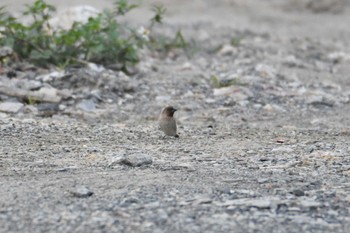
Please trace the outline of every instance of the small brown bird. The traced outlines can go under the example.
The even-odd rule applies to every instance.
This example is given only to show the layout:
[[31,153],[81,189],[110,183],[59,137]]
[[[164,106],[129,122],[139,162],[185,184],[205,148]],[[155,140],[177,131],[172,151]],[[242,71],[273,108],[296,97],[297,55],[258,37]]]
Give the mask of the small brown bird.
[[159,120],[159,126],[161,130],[166,134],[164,135],[170,136],[179,137],[177,133],[177,128],[176,121],[174,117],[174,113],[178,110],[170,106],[166,106],[168,107],[163,108],[160,115]]

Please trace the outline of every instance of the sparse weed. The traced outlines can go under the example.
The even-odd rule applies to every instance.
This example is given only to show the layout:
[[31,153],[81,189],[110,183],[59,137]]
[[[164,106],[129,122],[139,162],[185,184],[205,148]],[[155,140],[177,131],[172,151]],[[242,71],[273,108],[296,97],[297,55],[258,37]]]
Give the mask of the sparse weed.
[[216,75],[212,75],[210,78],[211,83],[214,88],[219,88],[233,86],[244,86],[247,85],[241,82],[239,77],[228,79],[221,79],[217,76]]
[[46,67],[52,64],[57,66],[64,67],[70,64],[92,62],[108,66],[112,66],[122,70],[126,70],[128,66],[133,66],[139,61],[138,52],[141,47],[150,45],[151,49],[157,43],[162,44],[162,49],[167,49],[170,47],[177,47],[186,48],[187,44],[180,31],[177,32],[174,39],[167,39],[168,43],[164,43],[161,39],[154,38],[151,42],[148,37],[151,30],[156,24],[161,24],[166,10],[163,6],[153,6],[154,17],[151,18],[148,28],[141,27],[137,30],[130,28],[125,25],[118,22],[116,18],[125,14],[139,6],[134,4],[129,4],[127,0],[121,0],[115,1],[115,10],[105,10],[94,17],[90,17],[87,23],[75,22],[70,29],[57,29],[52,27],[49,22],[52,16],[55,11],[55,7],[47,3],[43,0],[36,0],[33,5],[29,5],[23,13],[24,16],[30,16],[33,20],[27,24],[22,23],[16,18],[12,16],[6,11],[4,7],[0,7],[0,46],[6,46],[12,48],[16,58],[20,60],[25,60],[39,66]]

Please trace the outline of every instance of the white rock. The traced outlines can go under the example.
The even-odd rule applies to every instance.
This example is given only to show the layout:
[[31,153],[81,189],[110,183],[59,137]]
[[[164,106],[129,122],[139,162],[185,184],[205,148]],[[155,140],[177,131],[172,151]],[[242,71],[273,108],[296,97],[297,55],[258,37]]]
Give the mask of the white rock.
[[257,66],[256,64],[255,71],[257,71],[261,77],[270,78],[275,78],[277,73],[276,69],[268,65],[264,64],[258,64]]
[[0,103],[0,112],[12,113],[16,113],[20,111],[24,105],[22,103],[14,102],[2,102],[4,103]]
[[87,100],[82,100],[78,105],[77,103],[77,108],[78,108],[86,112],[92,112],[96,109],[96,105],[93,100],[89,100],[91,99]]
[[25,113],[29,113],[36,114],[38,113],[38,110],[35,106],[31,105],[27,105],[23,108],[23,112]]
[[64,99],[66,99],[72,97],[73,93],[73,91],[68,89],[64,89],[60,90],[57,90],[57,95],[58,95]]
[[5,113],[0,112],[0,119],[3,118],[7,118],[9,116]]
[[37,89],[36,90],[42,87],[43,86],[41,82],[36,80],[32,80],[22,79],[23,80],[18,80],[18,82],[16,84],[17,87],[21,89],[28,90],[33,90]]
[[103,66],[95,64],[96,63],[88,63],[87,67],[91,70],[98,73],[105,71],[105,68]]
[[224,44],[226,45],[223,45],[221,49],[218,51],[218,55],[224,56],[229,55],[230,55],[234,54],[237,50],[236,48],[228,44]]
[[180,70],[192,70],[193,69],[193,65],[189,62],[186,62],[183,64],[182,65],[180,68]]
[[262,108],[266,111],[271,112],[285,112],[287,111],[283,108],[275,104],[267,104]]
[[81,5],[83,6],[77,6],[68,8],[58,11],[56,16],[52,18],[49,22],[51,27],[56,29],[59,28],[66,29],[66,30],[71,28],[74,22],[86,23],[90,17],[96,17],[100,12],[99,10],[91,6],[85,5]]
[[267,198],[265,199],[255,199],[247,198],[243,198],[241,199],[227,200],[227,201],[220,203],[215,203],[219,206],[247,206],[254,207],[262,209],[267,209],[271,207],[273,203],[278,202],[280,201]]
[[344,53],[346,52],[335,52],[328,54],[327,59],[328,57],[328,60],[335,63],[337,62],[346,61],[350,60],[350,54]]
[[53,72],[52,72],[48,74],[41,75],[37,77],[36,76],[36,80],[42,81],[45,82],[50,82],[54,80],[55,79],[60,78],[64,76],[65,76],[65,72],[63,71],[55,71]]
[[304,198],[306,199],[301,199],[299,202],[299,203],[302,207],[309,208],[316,208],[321,206],[321,203],[309,198],[308,199]]
[[294,151],[294,149],[290,147],[285,146],[281,146],[281,147],[274,148],[270,151],[273,152],[274,152],[277,153],[275,152],[282,153],[290,153]]
[[271,104],[266,104],[263,108],[265,111],[269,112],[273,112],[274,110],[274,109]]
[[59,110],[62,111],[63,111],[68,107],[66,105],[60,104],[59,106]]
[[156,96],[156,101],[163,102],[169,101],[171,98],[171,96],[165,95],[163,96]]
[[306,67],[306,64],[302,61],[299,59],[297,59],[294,55],[290,55],[286,57],[285,57],[283,62],[284,64],[289,66],[292,67],[299,67],[301,68]]
[[77,187],[76,187],[69,192],[75,197],[82,198],[84,198],[89,197],[93,195],[93,193],[88,187],[84,186],[79,186]]
[[39,90],[34,93],[36,93],[43,97],[44,100],[45,98],[45,101],[56,103],[60,102],[62,98],[57,95],[57,89],[50,87],[44,87]]

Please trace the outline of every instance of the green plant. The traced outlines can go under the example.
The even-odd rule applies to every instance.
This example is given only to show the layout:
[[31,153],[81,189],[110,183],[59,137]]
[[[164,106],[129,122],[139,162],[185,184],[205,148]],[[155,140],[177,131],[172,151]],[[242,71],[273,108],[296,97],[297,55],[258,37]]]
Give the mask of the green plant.
[[238,47],[240,45],[243,38],[241,37],[232,37],[230,41],[230,44],[235,47]]
[[233,86],[245,86],[245,84],[241,82],[239,77],[238,77],[231,79],[221,79],[217,76],[216,75],[212,75],[210,78],[211,85],[215,88],[219,88]]
[[[19,20],[9,14],[4,7],[0,7],[0,46],[6,46],[11,47],[18,58],[44,67],[50,64],[61,66],[65,66],[70,64],[92,62],[105,65],[115,65],[124,71],[129,65],[133,65],[139,61],[138,49],[143,46],[148,44],[148,38],[149,30],[156,24],[162,23],[163,16],[166,11],[164,7],[154,5],[153,10],[155,14],[151,20],[148,29],[136,30],[119,23],[115,17],[124,15],[131,10],[137,7],[137,5],[129,4],[127,0],[119,0],[115,2],[115,9],[111,11],[106,10],[94,17],[90,17],[88,21],[84,23],[75,22],[71,28],[67,30],[61,29],[54,29],[50,24],[50,19],[55,11],[55,7],[46,3],[44,0],[36,0],[34,4],[27,7],[23,15],[32,17],[32,21],[28,24],[21,23]],[[176,44],[184,47],[186,43],[180,32],[176,34]]]

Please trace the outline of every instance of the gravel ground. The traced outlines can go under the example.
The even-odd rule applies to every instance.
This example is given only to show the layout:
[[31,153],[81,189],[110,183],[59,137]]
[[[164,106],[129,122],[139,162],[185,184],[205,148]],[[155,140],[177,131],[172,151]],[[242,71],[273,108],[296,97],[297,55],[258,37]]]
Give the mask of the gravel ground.
[[[323,8],[314,1],[225,1],[169,1],[167,5],[169,17],[156,33],[171,35],[180,27],[186,38],[196,38],[196,48],[194,54],[177,49],[165,54],[155,54],[146,50],[134,76],[108,70],[95,70],[91,68],[68,69],[58,78],[44,78],[41,70],[17,73],[25,80],[32,76],[40,87],[49,85],[57,90],[62,99],[52,112],[46,113],[52,105],[24,105],[17,113],[0,113],[0,232],[243,232],[350,232],[350,145],[350,83],[349,2],[341,1],[328,5],[326,1],[317,1],[327,6]],[[157,129],[157,117],[163,107],[170,104],[178,108],[179,139],[166,137]],[[130,23],[140,23],[142,14],[148,11],[141,8],[129,18]],[[1,74],[0,84],[12,82],[18,84],[19,78],[9,79]],[[0,102],[12,102],[12,98],[0,94]]]

